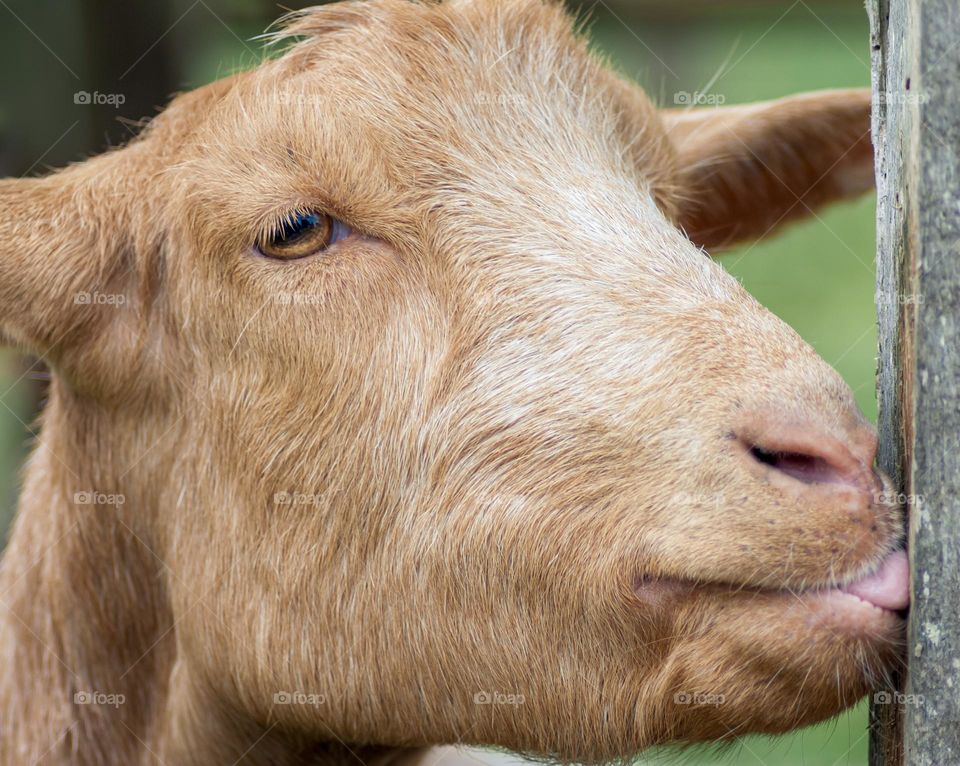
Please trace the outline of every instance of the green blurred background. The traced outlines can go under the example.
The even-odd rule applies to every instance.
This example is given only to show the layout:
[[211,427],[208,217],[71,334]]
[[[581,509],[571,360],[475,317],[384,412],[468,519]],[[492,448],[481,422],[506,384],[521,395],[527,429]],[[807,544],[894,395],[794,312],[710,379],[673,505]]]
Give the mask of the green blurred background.
[[[176,91],[192,88],[254,63],[260,58],[260,44],[251,39],[286,9],[314,4],[287,1],[282,7],[264,0],[0,0],[0,89],[0,175],[33,175],[122,143]],[[713,0],[569,0],[572,7],[588,20],[592,40],[623,72],[641,83],[662,105],[673,106],[677,92],[706,92],[730,105],[812,89],[869,85],[868,23],[861,0],[825,2],[717,2]],[[770,240],[725,255],[721,262],[763,303],[798,330],[847,379],[866,415],[875,420],[874,198],[870,197],[825,211]],[[643,764],[752,764],[820,766],[867,763],[866,710],[863,706],[826,724],[780,738],[746,737],[724,751],[665,749],[643,757]],[[46,373],[42,364],[4,351],[0,355],[0,534],[6,530],[15,505],[19,472],[30,443],[36,410],[43,400]],[[75,92],[124,93],[123,106],[75,104]]]

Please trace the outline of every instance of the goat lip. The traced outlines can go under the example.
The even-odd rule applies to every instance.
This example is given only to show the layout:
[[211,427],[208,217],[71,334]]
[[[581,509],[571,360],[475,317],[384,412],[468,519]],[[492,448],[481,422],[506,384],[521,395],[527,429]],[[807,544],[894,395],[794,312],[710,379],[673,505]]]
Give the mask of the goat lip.
[[870,615],[903,624],[910,604],[909,568],[906,552],[901,550],[888,554],[874,570],[847,584],[815,589],[800,593],[809,599],[808,603],[817,603],[820,613],[828,612],[845,625],[870,624],[874,618]]
[[[797,591],[786,588],[777,588],[727,585],[731,591],[786,596],[832,602],[842,608],[857,606],[892,614],[902,613],[910,606],[909,567],[906,551],[900,550],[888,554],[874,570],[845,585],[824,586]],[[725,587],[719,583],[698,583],[694,581],[675,578],[652,578],[640,577],[634,583],[634,593],[646,601],[656,601],[703,589]]]
[[873,572],[840,588],[841,592],[854,596],[876,607],[891,611],[908,609],[910,602],[909,566],[906,551],[900,550],[888,555]]

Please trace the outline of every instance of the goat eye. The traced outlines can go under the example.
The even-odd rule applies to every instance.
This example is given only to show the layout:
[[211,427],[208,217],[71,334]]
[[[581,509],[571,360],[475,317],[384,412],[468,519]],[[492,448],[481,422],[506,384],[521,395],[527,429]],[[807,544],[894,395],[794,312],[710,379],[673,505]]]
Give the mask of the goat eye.
[[344,224],[328,215],[317,212],[295,213],[280,223],[274,232],[263,239],[257,246],[260,253],[271,258],[286,260],[294,260],[316,254],[326,249],[335,243],[349,236],[351,230]]

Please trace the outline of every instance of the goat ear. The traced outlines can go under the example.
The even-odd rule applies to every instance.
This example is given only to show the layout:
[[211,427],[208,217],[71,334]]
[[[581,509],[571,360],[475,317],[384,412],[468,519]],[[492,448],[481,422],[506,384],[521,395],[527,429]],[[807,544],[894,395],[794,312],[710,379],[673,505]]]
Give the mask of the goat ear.
[[104,276],[110,273],[106,229],[98,215],[101,199],[111,196],[108,190],[98,189],[97,174],[86,167],[92,161],[43,178],[0,180],[0,341],[34,353],[56,356],[58,350],[78,342],[78,334],[95,320],[94,296]]
[[810,93],[770,102],[731,107],[668,110],[661,113],[677,154],[679,200],[677,222],[695,243],[709,249],[720,249],[742,240],[762,238],[786,222],[809,215],[822,204],[861,194],[873,187],[873,154],[870,138],[870,93],[867,89]]

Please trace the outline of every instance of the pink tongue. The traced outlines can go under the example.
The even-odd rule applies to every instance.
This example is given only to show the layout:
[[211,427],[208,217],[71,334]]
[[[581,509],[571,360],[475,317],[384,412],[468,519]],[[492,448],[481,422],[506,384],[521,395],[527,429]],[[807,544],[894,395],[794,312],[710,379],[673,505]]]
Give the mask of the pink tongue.
[[905,609],[910,603],[908,558],[905,551],[901,550],[889,555],[875,572],[858,581],[845,586],[842,590],[858,597],[878,607],[891,610]]

